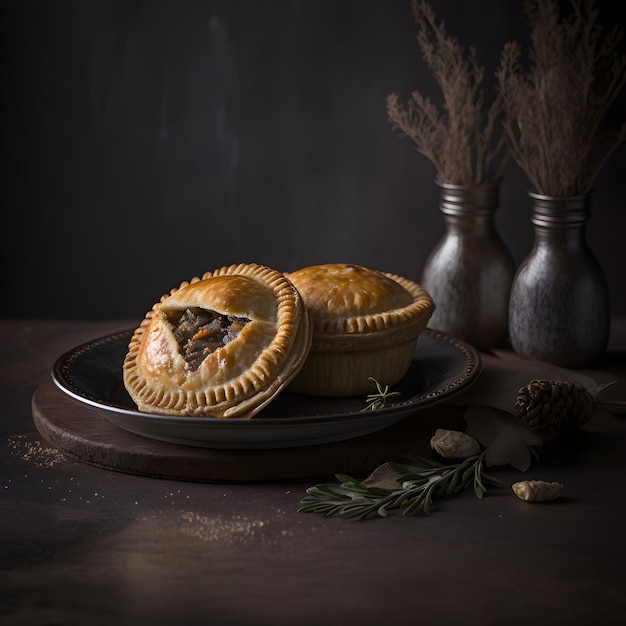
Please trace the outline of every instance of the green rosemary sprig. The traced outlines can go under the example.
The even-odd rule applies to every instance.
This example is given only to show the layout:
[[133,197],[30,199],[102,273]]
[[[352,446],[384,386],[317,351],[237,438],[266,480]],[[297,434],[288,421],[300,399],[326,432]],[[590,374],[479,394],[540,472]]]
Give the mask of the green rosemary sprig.
[[340,486],[320,485],[310,487],[302,501],[298,512],[313,512],[329,517],[337,517],[361,520],[376,517],[386,517],[389,511],[396,509],[402,510],[402,515],[430,514],[434,496],[448,497],[472,487],[476,496],[481,499],[487,492],[487,485],[502,487],[504,483],[484,472],[484,458],[486,450],[479,455],[473,456],[455,464],[444,464],[422,457],[410,455],[403,457],[404,462],[389,463],[390,468],[397,474],[398,489],[390,489],[369,485],[343,474],[335,474]]
[[373,377],[368,377],[369,382],[376,385],[377,393],[369,394],[366,399],[367,406],[362,409],[362,411],[373,410],[384,408],[389,402],[389,398],[401,395],[401,393],[397,391],[390,391],[388,384],[383,388],[381,384]]

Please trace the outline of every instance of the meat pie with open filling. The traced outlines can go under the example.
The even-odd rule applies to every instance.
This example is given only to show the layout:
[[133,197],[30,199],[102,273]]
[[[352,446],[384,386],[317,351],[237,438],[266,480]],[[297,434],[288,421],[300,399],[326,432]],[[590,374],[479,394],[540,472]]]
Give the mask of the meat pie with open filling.
[[300,370],[310,349],[312,329],[300,295],[290,281],[278,271],[257,264],[242,264],[222,268],[182,284],[154,306],[133,334],[123,368],[125,387],[140,411],[148,413],[226,418],[237,417],[252,417],[280,392]]

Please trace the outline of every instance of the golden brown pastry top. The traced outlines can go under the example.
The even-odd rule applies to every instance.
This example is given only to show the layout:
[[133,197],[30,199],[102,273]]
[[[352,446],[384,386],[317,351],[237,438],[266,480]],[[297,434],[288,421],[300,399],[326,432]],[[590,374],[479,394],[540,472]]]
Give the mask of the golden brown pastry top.
[[212,310],[223,314],[249,318],[261,322],[276,323],[278,304],[274,290],[268,285],[253,277],[238,274],[210,276],[183,286],[162,302],[160,308],[162,312],[182,310],[204,303],[210,306]]
[[183,283],[153,307],[132,337],[124,364],[124,384],[140,411],[163,414],[222,417],[249,417],[262,408],[294,377],[301,367],[310,347],[311,329],[300,295],[288,279],[275,270],[257,264],[241,264],[223,268]]
[[309,312],[316,337],[343,334],[371,333],[394,329],[398,332],[402,327],[411,334],[410,326],[419,326],[421,330],[434,309],[432,299],[420,285],[402,277],[351,264],[326,264],[305,267],[287,275],[299,291]]

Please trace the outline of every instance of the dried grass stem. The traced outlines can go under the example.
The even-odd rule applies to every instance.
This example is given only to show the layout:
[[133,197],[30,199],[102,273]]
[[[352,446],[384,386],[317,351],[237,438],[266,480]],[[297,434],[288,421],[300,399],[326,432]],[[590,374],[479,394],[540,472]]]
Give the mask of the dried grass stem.
[[411,11],[418,28],[417,39],[423,58],[441,89],[444,107],[440,110],[417,90],[412,92],[405,107],[396,93],[389,94],[386,99],[388,117],[395,130],[412,140],[417,151],[428,159],[436,169],[438,179],[445,183],[470,186],[495,181],[501,177],[508,153],[498,120],[502,109],[502,102],[498,96],[485,112],[483,87],[484,67],[477,62],[475,48],[464,49],[456,39],[448,35],[443,21],[437,21],[434,11],[425,0],[412,0]]
[[571,0],[571,15],[562,17],[558,0],[524,0],[523,7],[530,27],[530,43],[526,67],[522,61],[522,49],[516,41],[504,46],[496,76],[505,114],[503,126],[513,157],[528,179],[536,193],[557,197],[567,197],[589,194],[600,172],[609,157],[626,139],[626,122],[618,129],[601,134],[602,123],[606,113],[626,82],[626,56],[618,53],[618,44],[623,32],[616,26],[606,32],[599,23],[594,0]]

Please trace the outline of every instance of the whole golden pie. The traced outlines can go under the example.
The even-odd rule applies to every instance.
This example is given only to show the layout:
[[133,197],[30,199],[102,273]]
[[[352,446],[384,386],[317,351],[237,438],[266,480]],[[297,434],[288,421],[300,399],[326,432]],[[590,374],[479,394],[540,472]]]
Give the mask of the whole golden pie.
[[291,282],[280,272],[258,264],[240,264],[225,267],[183,283],[156,303],[133,334],[123,366],[124,385],[140,411],[149,413],[188,416],[205,416],[221,418],[246,418],[256,414],[287,386],[301,368],[310,349],[312,329],[301,297]]
[[369,376],[386,386],[396,384],[406,375],[415,352],[418,337],[426,326],[436,306],[429,295],[419,284],[403,277],[351,264],[326,264],[307,267],[286,275],[300,292],[310,316],[313,332],[312,346],[303,368],[289,386],[290,390],[302,393],[336,396],[366,394],[372,391]]

